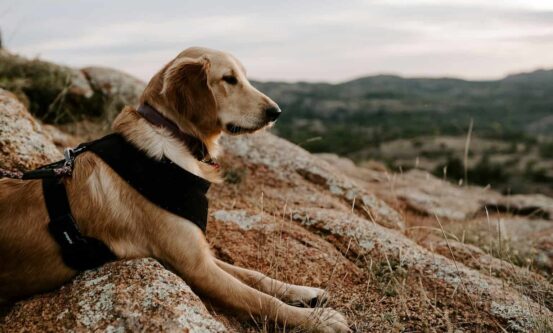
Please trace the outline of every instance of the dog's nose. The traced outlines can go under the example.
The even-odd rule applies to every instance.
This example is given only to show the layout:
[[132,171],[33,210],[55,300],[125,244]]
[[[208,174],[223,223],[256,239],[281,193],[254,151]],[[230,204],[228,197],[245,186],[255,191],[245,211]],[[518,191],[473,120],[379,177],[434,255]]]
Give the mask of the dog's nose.
[[274,121],[280,116],[281,112],[280,108],[277,106],[272,106],[265,109],[265,111],[266,117],[268,121]]

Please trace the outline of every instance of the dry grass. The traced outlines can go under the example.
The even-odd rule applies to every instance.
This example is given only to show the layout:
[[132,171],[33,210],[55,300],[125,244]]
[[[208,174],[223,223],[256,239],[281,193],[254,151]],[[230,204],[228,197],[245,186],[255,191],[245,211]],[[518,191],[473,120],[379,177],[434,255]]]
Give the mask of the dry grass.
[[[439,252],[453,260],[480,271],[487,275],[499,278],[505,282],[505,288],[514,288],[524,295],[528,296],[543,308],[553,310],[553,287],[550,272],[536,264],[536,255],[538,251],[529,240],[515,239],[508,237],[500,222],[504,215],[486,215],[486,219],[479,219],[462,223],[451,221],[442,226],[439,222],[440,229],[426,226],[418,228],[424,232],[411,233],[411,236],[421,242],[427,241],[429,233],[446,241],[448,249]],[[553,332],[553,320],[531,310],[532,315],[530,319],[535,327],[535,332]],[[487,260],[479,261],[480,253],[467,248],[468,252],[453,250],[449,247],[449,241],[475,246],[486,254],[497,259],[497,263]],[[545,278],[536,275],[540,274]]]
[[[289,185],[273,178],[266,170],[259,171],[257,166],[247,166],[237,160],[228,160],[228,164],[232,166],[228,183],[212,195],[222,204],[214,209],[244,209],[267,215],[259,229],[245,231],[236,226],[211,223],[212,233],[207,236],[213,243],[218,255],[229,262],[259,270],[269,276],[293,283],[325,288],[332,297],[328,305],[345,314],[355,332],[454,332],[458,330],[474,332],[506,332],[509,326],[490,313],[486,297],[468,297],[463,285],[457,288],[441,283],[439,279],[426,273],[409,268],[404,262],[402,252],[391,257],[378,251],[362,252],[359,242],[354,239],[343,239],[312,226],[304,226],[292,220],[290,215],[297,203],[289,201],[286,195],[279,197],[274,193],[286,193]],[[416,215],[403,207],[399,199],[393,206],[405,217],[411,229],[407,234],[413,238],[434,237],[448,241],[469,243],[470,238],[477,237],[477,229],[471,230],[458,223],[440,221],[442,226],[432,217]],[[485,223],[479,245],[487,245],[486,252],[501,256],[506,262],[515,255],[515,246],[493,232],[491,238],[483,238],[484,234],[491,234]],[[241,332],[300,332],[296,330],[279,327],[269,321],[250,318],[246,321],[232,323],[231,327]],[[525,288],[533,293],[532,299],[546,307],[547,291],[543,290],[543,286],[525,284],[521,281],[509,281],[509,276],[496,276],[506,281],[505,288]],[[547,318],[534,316],[535,326],[545,333],[550,328]],[[459,265],[471,265],[464,257],[458,257],[452,247],[448,256]],[[490,268],[482,268],[485,273]]]
[[[345,314],[355,332],[454,332],[459,329],[472,332],[505,332],[506,324],[498,321],[485,310],[486,306],[481,300],[467,297],[462,287],[455,289],[439,283],[439,280],[422,272],[407,268],[400,253],[392,257],[377,251],[367,253],[359,252],[359,243],[356,239],[343,240],[297,223],[290,216],[296,203],[290,202],[286,196],[266,195],[265,187],[276,189],[290,185],[272,179],[266,171],[231,160],[227,161],[226,184],[222,187],[212,189],[218,199],[212,201],[216,209],[244,209],[265,216],[262,226],[256,229],[245,231],[236,226],[210,223],[208,237],[217,255],[226,261],[261,271],[271,277],[293,283],[324,288],[331,296],[330,306]],[[532,261],[527,264],[532,252],[523,251],[522,245],[505,236],[493,217],[473,224],[439,221],[434,218],[415,215],[401,206],[401,201],[396,198],[394,206],[405,217],[410,228],[407,234],[413,238],[432,235],[440,239],[476,245],[487,253],[508,263],[531,271],[535,269]],[[301,330],[281,327],[266,319],[252,317],[238,320],[232,315],[228,315],[219,308],[212,308],[216,317],[238,332],[302,332]],[[506,281],[506,288],[515,287],[525,294],[533,294],[532,299],[547,308],[552,295],[540,285],[532,284],[532,278],[525,281],[507,275],[503,276],[495,275]],[[536,316],[532,319],[540,332],[552,332],[549,319]],[[457,257],[455,251],[449,247],[449,257],[456,263],[470,265],[464,258]],[[390,177],[390,193],[394,193],[392,173]],[[491,275],[489,267],[479,267]]]

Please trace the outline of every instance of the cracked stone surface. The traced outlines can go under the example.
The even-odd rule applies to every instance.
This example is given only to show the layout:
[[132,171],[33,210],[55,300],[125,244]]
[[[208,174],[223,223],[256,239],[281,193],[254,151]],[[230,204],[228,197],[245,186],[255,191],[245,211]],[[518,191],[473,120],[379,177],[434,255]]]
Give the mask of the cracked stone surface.
[[6,316],[0,326],[1,332],[77,332],[92,331],[115,332],[144,331],[149,332],[227,332],[225,326],[210,315],[205,306],[182,279],[164,268],[156,261],[152,259],[127,260],[108,264],[98,269],[85,272],[57,291],[36,296],[24,302],[18,303]]
[[32,117],[25,107],[12,93],[0,88],[0,168],[11,170],[30,170],[35,168],[52,162],[62,158],[63,156],[57,149],[47,131],[43,130],[41,124]]

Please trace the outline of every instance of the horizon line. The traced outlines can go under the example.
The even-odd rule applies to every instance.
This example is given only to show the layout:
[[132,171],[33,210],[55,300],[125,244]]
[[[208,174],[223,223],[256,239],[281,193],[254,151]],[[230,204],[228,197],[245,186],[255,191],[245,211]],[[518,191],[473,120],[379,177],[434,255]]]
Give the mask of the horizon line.
[[[447,79],[471,82],[487,82],[500,81],[512,76],[529,74],[541,71],[553,71],[553,67],[544,66],[541,66],[528,69],[513,70],[499,76],[491,77],[474,78],[459,76],[449,73],[437,75],[415,74],[412,75],[389,71],[384,71],[357,75],[348,79],[334,80],[306,79],[285,79],[257,78],[254,76],[248,79],[252,81],[264,83],[282,83],[295,84],[299,83],[318,84],[323,84],[338,85],[366,78],[383,76],[396,77],[407,80],[426,79]],[[30,59],[35,59],[56,64],[65,66],[76,69],[81,69],[89,67],[101,67],[114,69],[120,71],[144,82],[148,82],[149,80],[123,69],[111,66],[106,66],[95,64],[89,64],[81,66],[76,66],[63,62],[59,62],[43,57],[39,54],[33,56],[29,56],[18,52],[14,52],[4,46],[0,50],[6,51],[10,54]]]

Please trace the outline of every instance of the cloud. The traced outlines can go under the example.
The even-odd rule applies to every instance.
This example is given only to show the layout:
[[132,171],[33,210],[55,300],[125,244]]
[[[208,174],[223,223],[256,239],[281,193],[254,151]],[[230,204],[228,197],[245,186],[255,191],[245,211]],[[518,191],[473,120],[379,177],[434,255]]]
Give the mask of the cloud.
[[20,0],[13,3],[7,15],[0,17],[9,48],[29,56],[36,55],[75,66],[100,65],[116,67],[146,79],[183,48],[193,45],[201,45],[230,51],[243,61],[253,76],[260,79],[305,80],[324,80],[339,81],[368,74],[391,72],[407,75],[452,75],[467,78],[490,78],[521,70],[553,66],[551,35],[546,32],[553,30],[553,7],[548,0],[500,0],[492,1],[458,0],[417,0],[329,1],[323,0],[264,2],[237,0],[230,5],[225,1],[180,1],[176,0],[138,1],[122,0],[118,1],[94,0],[76,2],[61,0],[40,1]]

